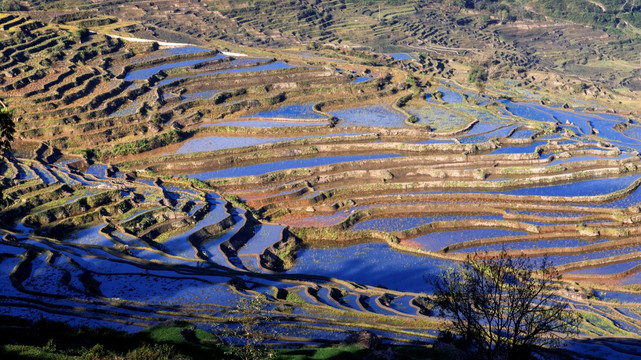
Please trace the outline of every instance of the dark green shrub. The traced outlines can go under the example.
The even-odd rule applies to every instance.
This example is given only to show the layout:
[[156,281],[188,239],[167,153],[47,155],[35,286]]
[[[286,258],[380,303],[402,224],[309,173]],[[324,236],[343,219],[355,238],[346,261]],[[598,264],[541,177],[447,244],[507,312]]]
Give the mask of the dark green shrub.
[[174,357],[176,352],[173,346],[165,344],[156,344],[152,345],[146,344],[131,351],[126,355],[125,359],[136,360],[168,360]]

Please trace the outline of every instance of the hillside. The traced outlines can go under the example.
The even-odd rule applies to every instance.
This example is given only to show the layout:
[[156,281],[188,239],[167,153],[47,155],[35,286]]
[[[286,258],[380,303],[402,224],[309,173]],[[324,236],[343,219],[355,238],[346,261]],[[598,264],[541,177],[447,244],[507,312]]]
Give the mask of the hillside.
[[[63,21],[69,21],[101,26],[102,30],[116,30],[142,37],[203,44],[211,41],[224,40],[247,46],[278,47],[329,45],[357,49],[364,47],[375,52],[392,52],[415,51],[499,69],[497,77],[512,70],[533,69],[573,76],[614,89],[624,87],[635,90],[640,86],[638,78],[640,45],[638,36],[640,22],[636,2],[619,0],[599,2],[586,0],[574,1],[533,0],[529,1],[420,1],[414,0],[382,1],[335,0],[329,1],[291,0],[211,1],[187,2],[167,1],[144,2],[132,1],[94,1],[89,4],[53,1],[31,3],[29,10],[52,9],[56,11],[29,13],[34,16]],[[125,20],[123,24],[107,22],[104,14]],[[77,19],[98,17],[93,23]],[[81,12],[70,12],[72,6],[77,7]],[[142,21],[142,26],[131,23]]]
[[[638,97],[638,65],[634,25],[598,25],[570,8],[575,20],[540,1],[282,1],[40,1],[2,5],[10,11],[0,12],[0,98],[14,113],[16,132],[11,151],[0,164],[3,199],[0,205],[0,315],[13,317],[0,327],[3,335],[20,329],[19,341],[4,335],[1,349],[8,354],[33,351],[79,357],[99,341],[79,328],[84,325],[108,335],[110,355],[130,353],[142,342],[170,343],[193,354],[224,351],[247,341],[243,334],[227,332],[244,325],[238,307],[259,302],[249,318],[269,348],[298,347],[308,356],[343,352],[332,347],[363,330],[376,334],[390,351],[440,355],[439,333],[448,327],[431,302],[434,279],[471,256],[483,261],[502,252],[538,263],[552,259],[558,280],[546,290],[580,318],[580,336],[565,340],[560,351],[537,348],[538,353],[557,358],[613,358],[641,353],[635,341],[641,334],[641,115]],[[633,0],[626,4],[593,2],[580,11],[611,13],[622,19],[636,11]],[[66,323],[69,338],[58,338],[41,319]],[[52,343],[30,335],[31,331],[52,337]],[[344,350],[360,357],[362,348]]]

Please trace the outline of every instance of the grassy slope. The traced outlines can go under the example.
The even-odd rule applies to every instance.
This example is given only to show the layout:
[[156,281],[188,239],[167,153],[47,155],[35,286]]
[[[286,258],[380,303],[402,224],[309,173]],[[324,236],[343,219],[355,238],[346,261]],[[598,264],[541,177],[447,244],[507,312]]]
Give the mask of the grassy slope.
[[[135,334],[131,334],[105,329],[74,329],[61,323],[45,322],[34,324],[16,318],[2,317],[0,321],[0,359],[36,359],[47,360],[128,358],[153,359],[179,358],[184,359],[234,359],[225,353],[226,349],[218,344],[214,335],[199,329],[194,331],[199,343],[187,342],[180,332],[192,325],[184,323],[178,323],[152,327]],[[298,349],[276,349],[275,358],[280,360],[325,359],[361,359],[370,354],[368,350],[358,345],[346,345],[326,347]],[[405,346],[392,348],[398,358],[409,359],[447,359],[451,357],[449,353],[422,347]]]

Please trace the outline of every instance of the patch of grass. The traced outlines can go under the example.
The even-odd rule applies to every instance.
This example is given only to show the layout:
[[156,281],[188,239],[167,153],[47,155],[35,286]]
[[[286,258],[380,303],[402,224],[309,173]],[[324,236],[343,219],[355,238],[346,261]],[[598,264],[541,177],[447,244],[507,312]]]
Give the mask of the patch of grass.
[[9,344],[3,346],[0,351],[0,357],[4,359],[30,359],[53,360],[81,359],[80,357],[76,356],[61,354],[55,351],[51,352],[36,346],[24,345],[13,345]]
[[603,330],[603,331],[613,335],[632,336],[632,334],[624,330],[619,328],[614,324],[612,320],[595,314],[581,311],[579,314],[585,321],[599,329]]
[[[155,342],[172,343],[179,344],[184,343],[184,339],[180,332],[186,327],[184,326],[155,326],[150,328],[143,331],[142,334],[147,334],[149,338]],[[203,341],[213,341],[214,337],[212,334],[200,329],[195,329],[195,335],[198,340]]]
[[[348,345],[346,346],[324,347],[312,349],[308,348],[285,350],[278,350],[275,360],[301,360],[306,359],[311,360],[358,359],[362,359],[370,355],[371,351],[359,345]],[[392,349],[395,358],[399,359],[416,360],[437,359],[442,360],[455,359],[459,358],[460,354],[456,353],[455,350],[445,349],[433,349],[432,347],[414,346],[397,346]],[[375,356],[371,358],[379,358]]]
[[286,298],[287,301],[297,304],[306,304],[306,302],[298,293],[292,292],[288,292]]
[[[17,318],[0,317],[0,338],[11,339],[17,343],[0,345],[0,359],[31,359],[54,360],[81,359],[119,359],[126,358],[165,359],[167,354],[171,354],[170,358],[191,359],[224,359],[224,348],[214,342],[214,335],[199,329],[193,329],[191,324],[178,322],[165,326],[155,326],[134,334],[103,328],[75,328],[62,323],[45,321],[34,324]],[[180,331],[192,331],[194,336],[189,342]]]
[[363,347],[358,345],[349,345],[349,346],[321,348],[315,349],[280,350],[275,359],[282,360],[295,360],[312,359],[316,360],[333,359],[362,359],[370,352]]

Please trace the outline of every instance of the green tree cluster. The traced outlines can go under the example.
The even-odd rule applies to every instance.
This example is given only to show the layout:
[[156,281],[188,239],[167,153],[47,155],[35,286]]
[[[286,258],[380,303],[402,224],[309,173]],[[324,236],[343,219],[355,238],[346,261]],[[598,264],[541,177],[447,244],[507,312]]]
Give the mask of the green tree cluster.
[[[4,102],[0,101],[0,164],[7,160],[5,158],[5,153],[11,149],[11,141],[13,140],[13,136],[15,132],[15,125],[12,110],[8,108]],[[2,200],[2,183],[0,183],[0,200]]]
[[0,11],[18,11],[22,8],[19,1],[17,0],[2,0],[0,3]]

